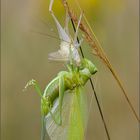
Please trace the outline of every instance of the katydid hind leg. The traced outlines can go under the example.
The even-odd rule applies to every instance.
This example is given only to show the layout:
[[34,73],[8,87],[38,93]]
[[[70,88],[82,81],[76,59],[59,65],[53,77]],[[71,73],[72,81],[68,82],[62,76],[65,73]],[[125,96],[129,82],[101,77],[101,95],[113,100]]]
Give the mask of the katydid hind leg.
[[63,28],[62,27],[54,14],[52,10],[52,7],[54,0],[50,0],[49,10],[56,24],[59,36],[61,40],[68,42],[70,42],[70,38]]
[[74,37],[74,44],[77,44],[78,31],[81,21],[83,14],[84,13],[81,13],[78,21],[77,28],[76,26],[76,31]]
[[60,75],[59,82],[59,121],[61,126],[62,122],[62,106],[64,94],[65,87],[64,86],[64,76],[62,75]]
[[69,27],[69,22],[70,18],[68,12],[68,10],[66,10],[66,14],[65,23],[65,28],[64,26],[65,31],[69,37],[69,29],[68,25]]
[[[55,115],[52,111],[52,109],[47,103],[46,105],[46,101],[42,100],[42,109],[48,110],[48,112],[49,112],[51,116],[53,121],[57,124],[59,125],[60,124],[57,118],[56,117],[56,113]],[[56,77],[55,79],[51,81],[51,85],[50,83],[46,88],[44,92],[46,96],[46,92],[47,93],[50,86],[52,86],[52,82],[53,83],[58,79],[59,82],[59,77]],[[45,115],[49,115],[47,114],[43,114],[43,116]]]

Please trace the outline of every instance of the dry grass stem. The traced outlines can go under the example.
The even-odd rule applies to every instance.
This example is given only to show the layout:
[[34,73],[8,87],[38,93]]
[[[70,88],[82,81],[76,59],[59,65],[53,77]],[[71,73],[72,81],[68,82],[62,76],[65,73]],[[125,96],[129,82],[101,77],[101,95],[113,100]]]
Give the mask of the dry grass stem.
[[[127,95],[127,92],[126,92],[122,83],[119,77],[118,78],[118,74],[115,71],[108,58],[101,46],[92,29],[85,16],[84,14],[84,18],[87,24],[88,25],[84,24],[81,20],[80,27],[79,25],[80,30],[84,33],[84,36],[89,45],[92,47],[92,52],[96,53],[96,57],[97,55],[104,63],[108,68],[117,82],[123,93],[132,111],[139,123],[140,123],[140,119],[135,110]],[[73,10],[72,11],[68,4],[66,0],[62,0],[62,3],[65,9],[66,10],[67,10],[70,17],[76,25],[78,23],[78,19],[76,15]],[[79,4],[78,6],[80,7]]]

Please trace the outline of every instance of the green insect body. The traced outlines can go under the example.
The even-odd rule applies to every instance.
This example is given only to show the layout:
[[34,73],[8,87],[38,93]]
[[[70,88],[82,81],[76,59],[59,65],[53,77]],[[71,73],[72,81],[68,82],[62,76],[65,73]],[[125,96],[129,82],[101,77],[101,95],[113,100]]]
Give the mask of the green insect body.
[[[90,61],[86,59],[84,59],[83,58],[82,63],[77,70],[77,67],[73,69],[69,66],[68,65],[69,72],[65,71],[61,71],[56,78],[53,79],[47,86],[44,92],[42,102],[42,113],[46,116],[49,112],[49,111],[46,106],[48,106],[48,108],[51,108],[53,105],[53,101],[54,103],[55,99],[59,97],[59,87],[60,77],[62,77],[64,79],[63,88],[64,91],[71,90],[75,89],[75,88],[80,86],[84,86],[90,77],[97,72],[97,69],[94,64]],[[43,104],[44,102],[45,99],[45,104]]]
[[[84,86],[91,76],[97,72],[97,68],[95,66],[91,61],[87,59],[82,59],[81,62],[80,66],[74,66],[74,64],[70,65],[69,63],[67,66],[69,71],[62,71],[58,73],[57,77],[52,80],[46,87],[43,94],[39,86],[35,80],[32,80],[28,82],[25,88],[26,88],[31,85],[33,85],[38,94],[41,96],[41,111],[43,116],[45,116],[50,112],[52,115],[51,110],[52,106],[53,108],[53,103],[55,100],[55,99],[59,97],[60,99],[59,103],[60,111],[60,118],[61,116],[62,102],[63,100],[64,92],[68,90],[73,90],[77,87]],[[57,122],[56,120],[56,123],[61,124],[61,122]],[[53,115],[52,116],[53,118]]]
[[[42,92],[38,84],[35,80],[32,80],[28,82],[25,88],[32,85],[35,89],[41,98],[41,103],[42,123],[42,127],[41,140],[45,140],[46,125],[47,123],[46,118],[50,116],[51,118],[55,123],[56,126],[60,128],[62,128],[57,125],[62,125],[62,109],[64,109],[63,112],[66,108],[62,108],[63,102],[63,98],[68,96],[65,96],[67,92],[68,91],[72,91],[70,92],[72,99],[72,100],[68,102],[71,103],[71,107],[69,107],[70,110],[68,124],[69,128],[68,133],[68,137],[63,139],[72,140],[83,140],[84,138],[84,117],[86,113],[84,113],[84,106],[86,102],[84,96],[85,94],[81,92],[84,86],[91,77],[91,76],[97,72],[97,68],[95,66],[90,60],[86,59],[81,59],[78,50],[79,46],[80,47],[82,40],[78,41],[77,42],[78,32],[78,28],[79,28],[82,17],[82,12],[80,15],[75,33],[74,38],[72,39],[69,33],[68,25],[70,19],[68,15],[68,11],[66,11],[66,20],[65,27],[63,28],[56,17],[52,9],[53,4],[55,0],[50,0],[49,11],[52,16],[57,27],[59,37],[61,41],[60,45],[60,49],[57,51],[49,54],[49,58],[50,60],[61,61],[66,61],[70,64],[67,64],[68,71],[63,71],[59,72],[57,76],[47,85],[44,91],[45,92]],[[56,107],[55,104],[55,100],[59,101],[58,102],[57,109],[57,114],[52,110]],[[55,140],[58,139],[58,134],[57,137]]]
[[[71,122],[68,140],[70,139],[73,140],[83,140],[81,139],[76,139],[81,137],[83,137],[84,132],[82,126],[81,119],[78,119],[82,117],[81,115],[82,115],[78,110],[81,110],[82,104],[78,107],[79,102],[80,104],[80,99],[83,103],[84,102],[84,98],[82,98],[82,93],[78,92],[80,88],[82,89],[87,82],[91,77],[91,76],[97,72],[97,68],[95,66],[90,60],[86,59],[82,59],[80,64],[78,67],[77,65],[73,63],[67,64],[68,71],[62,71],[58,73],[57,77],[54,78],[46,87],[44,91],[45,92],[42,92],[37,82],[34,80],[29,81],[25,87],[26,88],[31,85],[34,86],[35,89],[41,98],[41,103],[42,123],[42,129],[41,140],[44,140],[45,136],[45,116],[47,116],[50,112],[50,114],[52,118],[56,124],[61,125],[62,123],[62,107],[63,99],[65,95],[66,91],[71,90],[69,91],[73,91],[74,94],[75,92],[75,96],[72,95],[74,100],[73,105],[74,106],[71,112],[72,113],[70,118]],[[56,116],[53,114],[51,110],[52,110],[54,103],[54,102],[57,98],[59,100],[58,109],[58,116]],[[74,128],[75,124],[76,123],[72,121],[75,120],[76,119],[78,124],[81,124],[77,127],[79,127],[79,129],[76,129],[78,134],[80,134],[76,137],[75,136],[76,132],[74,129],[71,129],[72,127]],[[75,137],[75,138],[73,138],[71,137]],[[77,113],[76,112],[77,109]]]

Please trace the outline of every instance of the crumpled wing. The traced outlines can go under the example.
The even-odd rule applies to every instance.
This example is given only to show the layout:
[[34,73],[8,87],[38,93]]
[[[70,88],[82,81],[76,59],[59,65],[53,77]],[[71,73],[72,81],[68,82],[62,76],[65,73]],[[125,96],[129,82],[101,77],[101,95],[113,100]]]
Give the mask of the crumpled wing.
[[58,50],[58,51],[50,53],[49,54],[48,58],[49,60],[58,61],[68,61],[69,57],[62,54],[60,50]]
[[[51,140],[84,140],[85,134],[85,130],[87,122],[87,115],[86,96],[82,91],[82,89],[79,89],[79,88],[75,90],[72,93],[70,92],[65,93],[63,102],[62,113],[62,125],[60,126],[56,124],[55,123],[52,119],[50,115],[49,113],[46,117],[46,129],[49,135]],[[58,99],[57,99],[52,110],[52,111],[55,115],[55,117],[58,117]]]

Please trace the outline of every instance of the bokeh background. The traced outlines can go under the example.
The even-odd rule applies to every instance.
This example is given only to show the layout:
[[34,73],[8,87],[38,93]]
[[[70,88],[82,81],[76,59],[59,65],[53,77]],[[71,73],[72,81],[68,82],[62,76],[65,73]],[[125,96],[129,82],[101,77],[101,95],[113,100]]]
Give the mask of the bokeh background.
[[[38,81],[42,89],[44,89],[47,83],[53,78],[54,78],[59,71],[65,69],[64,64],[48,61],[48,53],[57,50],[59,46],[59,41],[53,38],[34,32],[39,32],[57,36],[56,27],[48,11],[49,0],[2,0],[2,27],[1,34],[2,43],[1,50],[1,62],[2,66],[1,70],[1,124],[2,140],[40,140],[40,98],[31,87],[26,92],[22,92],[22,90],[28,81],[33,78]],[[104,1],[100,0],[78,0],[94,31],[113,65],[120,76],[130,99],[136,110],[138,113],[139,99],[139,46],[139,14],[139,0],[108,0]],[[84,41],[83,48],[86,57],[93,61],[99,70],[94,79],[97,94],[102,107],[109,131],[112,140],[138,140],[139,138],[138,124],[127,103],[119,87],[111,74],[101,61],[96,57],[92,55],[90,47]],[[105,140],[107,139],[95,99],[93,98],[92,105],[89,117],[89,122],[87,132],[87,140]],[[59,0],[55,0],[55,3],[53,9],[61,23],[64,25],[64,19],[65,15],[63,7]],[[73,9],[79,14],[79,11],[73,0],[68,0]],[[92,92],[89,82],[86,86],[86,92],[91,93]]]

